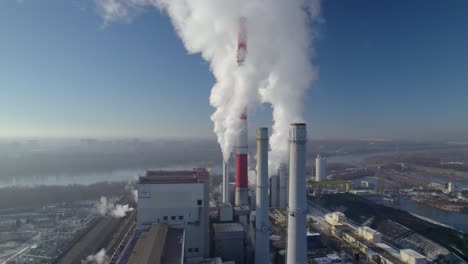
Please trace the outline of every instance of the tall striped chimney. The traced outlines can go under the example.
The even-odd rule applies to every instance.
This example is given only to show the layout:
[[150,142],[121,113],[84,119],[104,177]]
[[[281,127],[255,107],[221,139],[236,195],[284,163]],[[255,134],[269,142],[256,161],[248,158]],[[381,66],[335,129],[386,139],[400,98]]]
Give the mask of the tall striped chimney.
[[248,205],[248,166],[247,162],[248,154],[248,149],[247,126],[247,114],[245,110],[240,116],[241,122],[241,128],[239,132],[239,138],[237,143],[236,166],[236,188],[235,205],[238,206]]

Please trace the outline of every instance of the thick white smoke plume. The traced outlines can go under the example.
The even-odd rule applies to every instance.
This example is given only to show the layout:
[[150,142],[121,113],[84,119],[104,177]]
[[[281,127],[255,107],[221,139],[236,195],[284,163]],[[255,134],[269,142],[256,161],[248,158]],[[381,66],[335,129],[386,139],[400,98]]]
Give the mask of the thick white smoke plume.
[[104,248],[94,255],[90,255],[85,258],[85,259],[81,261],[81,264],[103,264],[108,262],[109,258],[106,253],[106,251]]
[[[270,140],[272,151],[270,156],[272,169],[278,166],[280,161],[287,161],[289,123],[304,122],[303,113],[305,93],[317,76],[317,71],[310,61],[313,54],[312,42],[316,36],[314,28],[321,21],[319,0],[108,0],[95,0],[99,11],[106,24],[116,20],[129,20],[144,8],[150,6],[156,7],[168,14],[177,32],[189,53],[200,53],[205,60],[209,62],[216,81],[211,93],[210,102],[216,109],[211,118],[214,123],[214,129],[226,160],[234,149],[240,125],[239,117],[245,107],[251,112],[261,103],[270,103],[273,110],[273,132]],[[245,17],[247,21],[247,56],[243,66],[238,66],[236,60],[238,22],[240,17]]]
[[133,211],[134,209],[127,204],[123,205],[119,204],[115,204],[109,201],[106,197],[102,196],[99,202],[96,206],[96,210],[99,214],[104,216],[108,215],[113,217],[116,218],[121,218],[126,216],[127,212]]

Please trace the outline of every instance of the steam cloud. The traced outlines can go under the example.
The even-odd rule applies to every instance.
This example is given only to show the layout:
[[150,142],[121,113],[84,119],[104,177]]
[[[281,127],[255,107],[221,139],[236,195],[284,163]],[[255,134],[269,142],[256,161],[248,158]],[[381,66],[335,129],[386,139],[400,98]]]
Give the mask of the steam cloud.
[[90,255],[85,258],[85,259],[81,261],[81,264],[103,264],[107,262],[109,258],[106,253],[106,251],[104,248],[94,255]]
[[136,187],[138,179],[138,177],[135,177],[133,181],[129,181],[125,187],[125,190],[129,192],[133,200],[136,202],[138,201],[138,191]]
[[134,189],[132,190],[131,191],[132,197],[135,202],[139,201],[138,200],[138,190]]
[[99,214],[105,216],[105,215],[109,215],[115,218],[120,218],[125,217],[127,212],[133,211],[134,209],[127,204],[123,205],[119,204],[115,204],[111,202],[109,202],[107,198],[103,196],[100,199],[99,203],[96,205],[96,209]]
[[[154,0],[95,0],[100,14],[106,24],[118,20],[129,21],[146,7],[156,7],[168,14],[174,27],[189,53],[200,53],[208,63],[217,81],[211,90],[210,103],[216,109],[211,118],[214,123],[214,129],[223,153],[223,159],[228,159],[235,145],[240,125],[239,115],[246,106],[251,113],[262,103],[270,104],[273,111],[273,129],[271,140],[270,169],[276,169],[287,157],[289,124],[293,122],[304,122],[303,113],[305,93],[317,76],[317,70],[312,64],[310,59],[314,52],[311,44],[317,36],[315,27],[322,22],[319,0]],[[236,60],[236,51],[238,28],[238,21],[241,16],[247,18],[247,48],[248,52],[244,66],[238,67]]]

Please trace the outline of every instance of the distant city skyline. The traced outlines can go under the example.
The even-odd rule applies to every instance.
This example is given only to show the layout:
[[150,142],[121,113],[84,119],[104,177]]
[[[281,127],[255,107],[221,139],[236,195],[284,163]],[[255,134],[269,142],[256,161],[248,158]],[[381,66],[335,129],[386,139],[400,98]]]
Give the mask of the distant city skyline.
[[[55,0],[33,1],[0,1],[0,138],[20,137],[31,138],[55,137],[66,138],[214,138],[210,116],[214,110],[209,104],[209,95],[214,79],[208,66],[198,54],[189,55],[174,31],[168,17],[154,9],[148,9],[128,22],[103,25],[103,21],[96,11],[92,0],[60,1]],[[368,0],[349,1],[327,0],[322,2],[322,15],[325,22],[320,26],[320,39],[314,43],[316,54],[311,60],[319,69],[319,77],[307,94],[306,122],[312,138],[325,139],[349,139],[382,138],[462,141],[468,139],[468,50],[468,32],[468,2],[461,0],[447,2],[435,1],[376,1]],[[271,109],[266,105],[250,113],[250,132],[260,126],[271,126]]]

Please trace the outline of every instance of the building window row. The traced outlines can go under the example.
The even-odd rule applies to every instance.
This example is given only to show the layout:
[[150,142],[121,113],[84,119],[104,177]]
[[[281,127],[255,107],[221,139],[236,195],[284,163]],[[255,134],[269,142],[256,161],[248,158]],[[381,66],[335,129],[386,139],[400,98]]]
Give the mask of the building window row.
[[[163,220],[166,221],[168,221],[169,216],[163,216]],[[178,216],[178,220],[182,220],[180,221],[184,220],[184,216]],[[171,216],[171,220],[174,221],[176,220],[176,216]]]
[[199,252],[199,248],[188,248],[188,252],[191,253],[198,253]]

